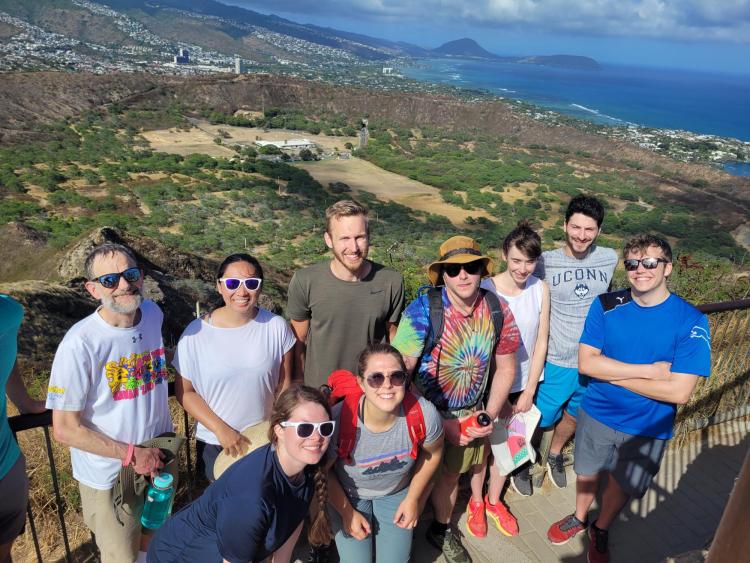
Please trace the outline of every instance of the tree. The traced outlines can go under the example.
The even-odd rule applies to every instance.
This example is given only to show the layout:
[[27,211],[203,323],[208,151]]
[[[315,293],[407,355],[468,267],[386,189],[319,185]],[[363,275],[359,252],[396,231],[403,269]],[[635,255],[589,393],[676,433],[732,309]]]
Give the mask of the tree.
[[315,156],[310,149],[306,148],[304,148],[300,150],[299,154],[300,158],[304,161],[309,161],[316,160]]

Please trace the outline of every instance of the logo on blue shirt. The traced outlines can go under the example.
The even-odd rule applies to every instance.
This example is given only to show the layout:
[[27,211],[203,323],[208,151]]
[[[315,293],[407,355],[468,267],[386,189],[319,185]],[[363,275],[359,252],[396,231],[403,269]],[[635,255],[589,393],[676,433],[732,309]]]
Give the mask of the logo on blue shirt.
[[690,334],[690,338],[695,338],[704,340],[710,351],[710,335],[708,331],[704,328],[700,326],[696,325],[691,328]]

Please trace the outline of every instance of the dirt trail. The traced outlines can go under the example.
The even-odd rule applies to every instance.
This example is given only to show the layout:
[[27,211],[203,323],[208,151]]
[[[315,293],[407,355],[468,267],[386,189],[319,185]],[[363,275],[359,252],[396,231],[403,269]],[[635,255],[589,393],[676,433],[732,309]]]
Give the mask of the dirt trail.
[[471,227],[464,222],[469,216],[493,218],[491,215],[481,210],[468,210],[445,203],[442,199],[438,189],[422,183],[382,169],[369,162],[354,158],[347,160],[329,160],[317,162],[303,163],[297,166],[308,171],[317,181],[326,186],[331,182],[342,182],[351,187],[354,192],[365,191],[376,195],[379,199],[396,202],[414,209],[445,216],[454,224],[461,227]]

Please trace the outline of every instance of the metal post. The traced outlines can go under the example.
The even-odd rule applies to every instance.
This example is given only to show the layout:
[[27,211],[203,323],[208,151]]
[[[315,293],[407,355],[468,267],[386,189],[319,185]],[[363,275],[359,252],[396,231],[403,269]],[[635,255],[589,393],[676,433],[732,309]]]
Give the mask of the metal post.
[[72,557],[67,532],[62,497],[60,493],[56,470],[48,426],[44,426],[43,429],[45,437],[47,452],[50,464],[53,487],[55,495],[60,523],[61,527],[67,562],[72,563]]
[[30,527],[36,555],[38,563],[43,563],[38,537],[31,507],[30,502],[27,505],[27,514]]

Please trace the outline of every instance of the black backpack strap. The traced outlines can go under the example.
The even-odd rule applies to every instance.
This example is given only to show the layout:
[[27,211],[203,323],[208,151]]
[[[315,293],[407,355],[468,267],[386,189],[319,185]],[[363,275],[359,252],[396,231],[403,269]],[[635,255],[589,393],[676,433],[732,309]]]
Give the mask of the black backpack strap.
[[435,346],[441,338],[444,326],[444,311],[442,293],[442,287],[431,287],[427,290],[429,309],[429,328],[422,356],[429,356]]
[[495,329],[495,346],[496,346],[501,336],[504,322],[504,315],[501,303],[497,295],[493,291],[489,291],[483,288],[480,288],[480,293],[487,303],[490,309],[493,325]]
[[601,293],[598,297],[601,303],[603,310],[605,313],[612,310],[618,306],[626,304],[632,300],[631,292],[630,288],[602,294]]

